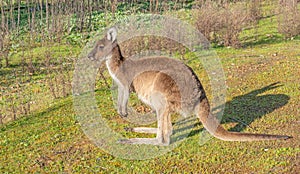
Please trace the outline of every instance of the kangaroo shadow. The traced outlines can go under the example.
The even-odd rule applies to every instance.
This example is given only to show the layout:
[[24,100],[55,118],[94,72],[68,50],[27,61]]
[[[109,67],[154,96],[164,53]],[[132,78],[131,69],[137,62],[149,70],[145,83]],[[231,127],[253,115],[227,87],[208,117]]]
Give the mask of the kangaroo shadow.
[[[263,95],[263,93],[276,88],[283,86],[278,82],[269,85],[260,89],[255,90],[250,92],[246,94],[235,97],[230,101],[226,102],[225,107],[224,113],[222,119],[221,124],[228,123],[237,123],[234,127],[229,129],[229,131],[234,131],[239,132],[243,130],[247,127],[254,121],[261,118],[267,114],[272,112],[277,109],[282,107],[288,103],[290,97],[284,94],[267,94]],[[188,136],[194,136],[204,130],[202,129],[196,129],[190,131]],[[177,132],[184,130],[186,128],[182,128],[174,131]],[[187,126],[186,129],[191,129],[191,126]],[[199,122],[196,124],[200,124]],[[180,135],[183,137],[185,136]],[[179,138],[181,137],[176,137]]]
[[287,104],[290,98],[288,95],[282,94],[268,94],[262,95],[264,92],[283,86],[278,82],[269,85],[260,89],[255,90],[243,95],[235,97],[230,101],[226,102],[223,119],[222,118],[222,123],[227,123],[234,122],[238,123],[232,128],[228,130],[232,131],[241,131],[254,121],[261,118],[267,114],[272,112],[277,109],[282,107]]

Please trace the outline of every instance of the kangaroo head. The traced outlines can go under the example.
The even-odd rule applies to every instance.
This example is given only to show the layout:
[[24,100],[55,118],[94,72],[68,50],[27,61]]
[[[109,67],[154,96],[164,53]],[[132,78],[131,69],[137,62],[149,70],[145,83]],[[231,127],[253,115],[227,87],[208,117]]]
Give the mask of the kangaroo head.
[[94,47],[88,55],[88,58],[92,60],[98,60],[102,61],[110,57],[111,57],[112,51],[113,48],[117,45],[116,43],[117,31],[115,27],[111,27],[107,32],[106,36],[102,39],[96,42],[95,46]]

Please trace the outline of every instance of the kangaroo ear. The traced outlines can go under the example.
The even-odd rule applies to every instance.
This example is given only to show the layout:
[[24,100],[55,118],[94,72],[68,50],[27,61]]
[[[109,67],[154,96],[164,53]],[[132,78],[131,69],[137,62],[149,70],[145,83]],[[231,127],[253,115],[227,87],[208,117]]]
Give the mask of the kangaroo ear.
[[117,29],[114,27],[110,28],[107,32],[107,39],[111,41],[112,42],[114,42],[116,40],[117,34]]

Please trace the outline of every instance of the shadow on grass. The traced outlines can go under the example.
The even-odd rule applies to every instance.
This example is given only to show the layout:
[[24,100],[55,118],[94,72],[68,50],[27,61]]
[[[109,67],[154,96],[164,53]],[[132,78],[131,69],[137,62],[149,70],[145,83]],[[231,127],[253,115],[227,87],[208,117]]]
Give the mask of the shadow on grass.
[[232,131],[241,131],[247,127],[250,124],[257,119],[259,119],[265,115],[272,112],[277,109],[282,107],[288,103],[290,97],[284,94],[270,94],[260,95],[265,92],[282,86],[277,82],[262,88],[250,92],[244,95],[238,96],[233,98],[233,100],[226,103],[224,115],[222,123],[237,122],[238,124],[234,127],[229,130]]
[[[65,99],[62,99],[62,102],[57,102],[52,105],[52,106],[47,108],[42,111],[38,112],[34,112],[30,114],[27,116],[22,116],[19,118],[16,119],[18,120],[11,121],[3,125],[0,125],[0,132],[3,131],[5,131],[9,129],[14,129],[18,127],[22,127],[30,125],[38,124],[42,122],[48,122],[51,118],[54,119],[59,116],[64,116],[65,113],[69,113],[67,111],[73,112],[72,111],[72,98],[69,97]],[[61,112],[57,112],[60,110],[62,110]]]
[[[269,85],[260,89],[255,90],[250,92],[246,94],[235,97],[230,101],[226,102],[224,113],[221,124],[228,123],[238,123],[234,127],[229,129],[229,131],[234,131],[239,132],[243,130],[247,127],[254,121],[261,118],[267,114],[272,112],[277,109],[282,107],[288,103],[290,97],[284,94],[267,94],[263,95],[263,93],[276,88],[283,86],[277,82]],[[189,136],[193,136],[200,133],[204,129],[199,129],[193,130],[189,132]],[[184,128],[179,129],[174,131],[177,132],[183,130]],[[181,135],[176,138],[181,139],[180,137],[187,137]],[[190,125],[185,128],[188,129],[192,128]],[[201,123],[197,121],[196,125]]]
[[262,45],[273,44],[277,44],[283,42],[285,42],[284,38],[278,35],[272,35],[268,36],[267,35],[263,36],[258,36],[256,37],[260,39],[251,38],[250,40],[250,38],[246,39],[248,41],[244,41],[243,46],[245,47],[249,47]]

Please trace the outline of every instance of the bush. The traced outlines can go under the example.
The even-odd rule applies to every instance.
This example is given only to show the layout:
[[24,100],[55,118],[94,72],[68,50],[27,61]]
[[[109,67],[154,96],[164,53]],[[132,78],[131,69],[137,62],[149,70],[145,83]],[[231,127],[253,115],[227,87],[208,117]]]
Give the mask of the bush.
[[198,30],[210,41],[214,41],[215,37],[211,34],[214,34],[219,29],[221,25],[219,17],[220,16],[219,12],[219,8],[216,3],[214,3],[211,1],[206,1],[206,2],[199,6],[198,5],[198,9],[193,11],[193,15],[196,20],[195,24]]
[[290,38],[300,35],[300,13],[298,8],[298,4],[297,0],[280,0],[279,3],[279,7],[278,26],[278,31],[286,37],[284,38]]
[[218,32],[220,36],[219,36],[224,46],[228,46],[239,47],[241,46],[241,43],[239,39],[239,36],[243,29],[247,26],[252,22],[251,15],[250,11],[244,8],[246,7],[241,4],[237,5],[232,6],[234,7],[225,7],[224,9],[220,10],[220,19],[221,27]]
[[247,26],[255,22],[260,18],[259,7],[259,3],[254,0],[251,5],[249,9],[245,3],[217,3],[214,1],[206,1],[202,3],[198,9],[194,11],[194,16],[196,20],[195,24],[198,30],[210,41],[216,44],[227,46],[240,47],[241,45],[239,38],[241,31]]

